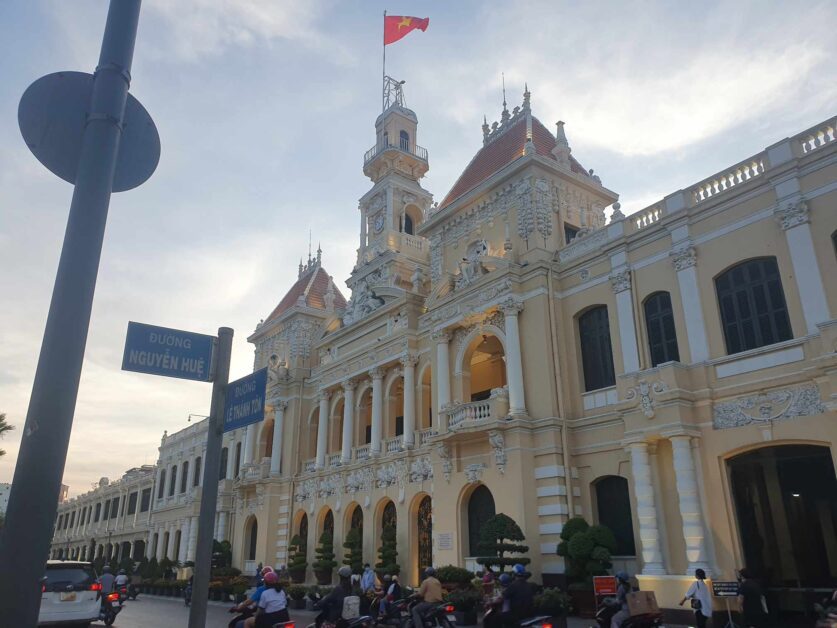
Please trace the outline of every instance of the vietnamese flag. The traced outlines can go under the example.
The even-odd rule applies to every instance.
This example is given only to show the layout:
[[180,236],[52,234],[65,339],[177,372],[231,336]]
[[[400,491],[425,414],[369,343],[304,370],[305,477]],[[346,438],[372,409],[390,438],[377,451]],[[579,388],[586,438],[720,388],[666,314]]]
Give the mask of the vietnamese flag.
[[384,46],[396,42],[415,29],[419,29],[425,31],[429,24],[429,18],[422,18],[403,16],[385,16],[384,21]]

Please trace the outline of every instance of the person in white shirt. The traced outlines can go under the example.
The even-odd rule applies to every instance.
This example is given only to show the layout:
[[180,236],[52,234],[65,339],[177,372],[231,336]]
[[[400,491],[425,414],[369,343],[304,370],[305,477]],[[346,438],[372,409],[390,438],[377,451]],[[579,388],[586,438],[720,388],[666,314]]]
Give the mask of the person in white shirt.
[[259,600],[255,624],[255,628],[270,628],[276,624],[290,621],[290,617],[287,609],[287,597],[280,583],[278,576],[275,572],[270,572],[264,576],[264,583],[266,587]]
[[707,621],[712,615],[712,601],[711,594],[707,585],[705,582],[706,574],[704,570],[699,568],[695,572],[695,580],[688,589],[684,597],[679,604],[681,606],[685,603],[687,599],[691,599],[691,606],[694,611],[697,628],[706,628]]
[[115,579],[115,584],[117,588],[123,586],[127,585],[128,581],[128,576],[126,575],[126,571],[123,569],[118,572],[118,574]]

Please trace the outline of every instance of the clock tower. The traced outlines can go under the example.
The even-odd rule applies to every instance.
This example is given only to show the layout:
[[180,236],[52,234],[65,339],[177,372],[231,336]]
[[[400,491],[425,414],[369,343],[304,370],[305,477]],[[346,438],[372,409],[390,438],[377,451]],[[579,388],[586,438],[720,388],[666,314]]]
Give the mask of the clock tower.
[[[354,301],[368,298],[370,293],[378,299],[386,291],[396,296],[404,292],[423,293],[428,280],[429,242],[416,234],[418,227],[424,220],[431,206],[432,196],[418,182],[429,170],[427,150],[417,144],[417,115],[404,105],[403,82],[385,76],[384,91],[384,111],[375,121],[376,143],[365,153],[363,171],[373,182],[373,187],[358,201],[361,220],[357,263],[347,283],[352,290]],[[347,323],[359,319],[351,314],[352,306],[350,302]]]

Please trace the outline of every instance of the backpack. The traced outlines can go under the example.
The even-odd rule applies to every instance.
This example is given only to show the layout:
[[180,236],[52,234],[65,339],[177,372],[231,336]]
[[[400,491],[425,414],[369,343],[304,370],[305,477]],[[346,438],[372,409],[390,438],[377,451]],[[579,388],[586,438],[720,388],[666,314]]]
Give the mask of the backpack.
[[355,619],[360,616],[360,597],[355,595],[352,595],[344,597],[341,617],[345,620]]

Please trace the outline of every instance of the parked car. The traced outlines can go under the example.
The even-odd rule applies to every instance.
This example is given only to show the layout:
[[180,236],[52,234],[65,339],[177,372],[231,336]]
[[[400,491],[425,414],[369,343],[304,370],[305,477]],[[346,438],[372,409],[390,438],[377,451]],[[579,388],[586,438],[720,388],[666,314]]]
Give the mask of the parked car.
[[96,574],[91,562],[50,560],[46,564],[45,576],[42,581],[42,594],[39,617],[39,626],[51,626],[69,624],[81,626],[99,619],[101,585],[97,581]]

